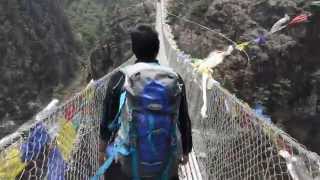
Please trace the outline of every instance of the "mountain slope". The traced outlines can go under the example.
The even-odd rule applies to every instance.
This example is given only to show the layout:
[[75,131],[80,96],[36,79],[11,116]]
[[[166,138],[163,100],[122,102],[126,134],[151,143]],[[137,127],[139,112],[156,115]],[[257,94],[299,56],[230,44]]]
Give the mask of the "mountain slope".
[[31,118],[44,105],[50,101],[55,91],[67,86],[74,76],[78,68],[78,60],[72,33],[68,21],[63,11],[63,6],[59,0],[2,0],[0,3],[0,68],[0,83],[0,126],[1,130],[0,137]]
[[132,56],[130,40],[129,34],[129,30],[139,23],[154,24],[155,20],[155,12],[154,1],[150,0],[146,0],[142,1],[138,0],[120,0],[116,1],[108,0],[71,0],[66,2],[66,11],[71,23],[73,30],[77,37],[77,41],[81,44],[84,63],[87,67],[89,75],[88,79],[92,78],[97,79],[103,76]]

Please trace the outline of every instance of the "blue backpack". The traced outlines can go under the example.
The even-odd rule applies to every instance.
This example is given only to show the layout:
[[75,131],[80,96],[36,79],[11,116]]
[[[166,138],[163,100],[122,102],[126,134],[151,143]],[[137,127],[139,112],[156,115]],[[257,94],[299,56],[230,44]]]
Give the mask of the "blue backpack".
[[159,65],[155,63],[138,63],[121,69],[121,72],[125,74],[126,78],[123,92],[120,99],[120,103],[119,112],[109,128],[114,129],[118,129],[116,137],[112,145],[107,148],[108,159],[105,167],[110,166],[113,160],[117,160],[121,163],[122,171],[135,180],[143,178],[162,179],[164,180],[169,179],[174,170],[176,170],[178,165],[178,160],[182,150],[180,133],[178,129],[178,122],[179,110],[181,99],[181,84],[179,84],[177,74],[170,69]]

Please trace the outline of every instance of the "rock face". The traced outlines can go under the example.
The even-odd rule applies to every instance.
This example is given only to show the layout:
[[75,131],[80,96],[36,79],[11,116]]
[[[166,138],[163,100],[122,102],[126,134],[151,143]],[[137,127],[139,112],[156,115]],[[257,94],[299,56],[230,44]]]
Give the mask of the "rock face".
[[61,87],[65,87],[74,76],[78,66],[77,59],[73,37],[68,21],[63,11],[63,6],[60,0],[1,0],[0,5],[0,90],[0,137],[31,118],[44,105],[50,101],[55,90]]
[[[320,136],[320,132],[314,128],[320,126],[320,53],[319,49],[320,27],[313,29],[311,22],[286,29],[268,38],[266,45],[251,45],[247,51],[251,59],[249,64],[243,53],[236,52],[215,70],[214,77],[228,89],[253,107],[259,104],[266,107],[266,113],[270,115],[273,121],[312,150],[320,153],[320,138],[314,138]],[[244,42],[255,38],[262,34],[266,34],[275,22],[287,14],[292,17],[308,11],[308,5],[312,0],[201,0],[197,1],[185,0],[171,2],[170,12],[202,24],[224,34],[236,42]],[[224,49],[229,43],[212,32],[204,30],[193,24],[187,23],[180,19],[170,17],[169,21],[172,25],[180,48],[198,58],[206,57],[210,52],[216,49]],[[320,21],[319,17],[316,21]]]
[[110,71],[124,62],[133,55],[131,51],[129,32],[130,28],[134,27],[139,23],[153,24],[155,21],[155,2],[151,0],[144,1],[134,0],[121,0],[117,1],[105,0],[71,0],[67,5],[67,13],[70,18],[71,23],[75,33],[77,34],[78,40],[82,45],[84,57],[89,57],[85,63],[89,64],[88,73],[89,71],[90,78],[99,79]]

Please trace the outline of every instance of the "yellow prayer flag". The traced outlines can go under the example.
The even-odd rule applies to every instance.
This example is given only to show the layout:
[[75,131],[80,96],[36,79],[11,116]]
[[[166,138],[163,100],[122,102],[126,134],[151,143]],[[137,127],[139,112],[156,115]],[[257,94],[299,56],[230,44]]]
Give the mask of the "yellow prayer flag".
[[0,179],[11,180],[15,180],[16,178],[16,176],[18,176],[26,166],[26,165],[21,159],[21,154],[19,149],[15,147],[11,148],[6,152],[0,156]]
[[75,130],[73,125],[71,121],[67,122],[67,120],[63,119],[61,119],[60,122],[60,126],[61,128],[58,134],[57,139],[57,145],[63,157],[63,159],[67,161],[70,157],[73,147],[77,134],[76,130]]
[[213,72],[213,70],[207,67],[203,66],[199,66],[198,71],[203,75],[210,76]]
[[250,44],[250,42],[246,42],[238,44],[237,43],[236,49],[238,49],[240,51],[244,51]]
[[92,100],[94,98],[95,94],[95,90],[91,87],[92,88],[88,89],[88,92],[86,94],[86,99],[88,100]]

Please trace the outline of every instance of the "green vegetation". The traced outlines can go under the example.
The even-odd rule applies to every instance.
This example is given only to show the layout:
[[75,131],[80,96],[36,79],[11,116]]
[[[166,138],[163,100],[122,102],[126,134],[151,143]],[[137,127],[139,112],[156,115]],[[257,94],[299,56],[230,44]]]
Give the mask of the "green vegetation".
[[117,16],[120,12],[120,7],[127,8],[130,4],[135,5],[136,3],[132,1],[124,0],[119,0],[115,1],[109,0],[69,0],[65,2],[66,9],[66,13],[68,17],[77,41],[80,42],[82,55],[87,56],[90,50],[94,48],[98,41],[103,41],[108,38],[112,36],[112,31],[111,29],[113,25],[112,22]]
[[140,23],[146,23],[150,24],[154,23],[155,15],[154,2],[151,0],[116,0],[70,0],[65,2],[65,10],[72,28],[73,33],[78,45],[79,53],[82,57],[82,65],[87,73],[88,78],[99,78],[127,60],[132,56],[129,34],[129,29]]
[[99,37],[103,35],[103,31],[102,33],[100,29],[104,29],[105,24],[104,24],[107,12],[107,8],[104,8],[104,6],[100,6],[95,2],[91,0],[71,0],[66,3],[66,13],[69,18],[72,28],[76,37],[76,40],[81,43],[82,46],[81,49],[84,54],[87,54],[88,50],[95,46],[95,43]]

